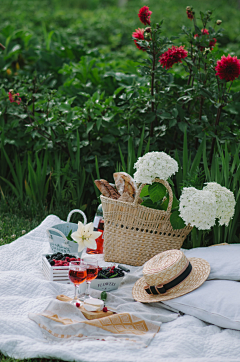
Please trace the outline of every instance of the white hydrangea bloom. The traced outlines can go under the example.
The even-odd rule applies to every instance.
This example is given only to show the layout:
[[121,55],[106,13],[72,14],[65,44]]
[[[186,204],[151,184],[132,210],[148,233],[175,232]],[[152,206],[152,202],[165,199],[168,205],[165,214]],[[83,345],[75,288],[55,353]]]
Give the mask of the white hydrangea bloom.
[[209,182],[205,184],[208,185],[203,188],[203,190],[205,190],[210,191],[214,193],[216,198],[216,205],[217,207],[216,212],[216,216],[219,220],[219,224],[228,226],[230,219],[233,217],[235,209],[235,204],[236,204],[234,195],[231,191],[215,182]]
[[200,230],[207,230],[214,226],[216,217],[216,208],[217,210],[216,202],[216,198],[213,192],[205,190],[198,190],[193,187],[184,187],[180,199],[179,209],[180,213],[180,217],[182,218],[186,225],[189,224],[193,227],[194,226]]
[[141,157],[140,156],[138,160],[133,167],[137,170],[134,175],[134,180],[138,183],[147,184],[151,184],[155,178],[166,180],[178,171],[178,164],[176,160],[175,160],[164,152],[150,152]]

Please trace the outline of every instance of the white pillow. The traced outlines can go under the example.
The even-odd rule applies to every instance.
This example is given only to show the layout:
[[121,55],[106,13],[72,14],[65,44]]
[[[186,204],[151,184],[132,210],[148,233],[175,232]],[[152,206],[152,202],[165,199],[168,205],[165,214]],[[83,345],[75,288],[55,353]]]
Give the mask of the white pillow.
[[219,327],[240,330],[240,309],[239,305],[240,301],[240,283],[235,281],[219,280],[210,280],[212,281],[207,281],[199,288],[183,296],[170,300],[162,302],[164,304],[169,307],[184,313],[195,317],[206,322],[219,326]]
[[189,250],[183,250],[187,258],[194,257],[200,258],[204,259],[210,263],[211,269],[210,276],[209,274],[208,280],[215,279],[223,279],[240,281],[240,244],[231,244],[229,245],[215,245],[211,247],[194,248]]

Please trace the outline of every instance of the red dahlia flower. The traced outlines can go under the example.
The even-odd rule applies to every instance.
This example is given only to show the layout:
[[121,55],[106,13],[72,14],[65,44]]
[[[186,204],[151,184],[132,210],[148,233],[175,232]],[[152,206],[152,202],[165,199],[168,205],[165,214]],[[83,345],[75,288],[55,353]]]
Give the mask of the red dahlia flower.
[[149,10],[149,7],[145,6],[144,6],[139,10],[139,14],[138,15],[141,22],[145,25],[150,25],[150,17],[152,13],[153,12]]
[[166,69],[168,69],[172,67],[175,63],[182,63],[182,61],[181,60],[187,57],[188,53],[184,48],[184,46],[176,47],[177,46],[172,46],[172,48],[170,48],[164,53],[160,56],[159,61],[161,63],[162,67],[166,67]]
[[[145,49],[138,44],[137,41],[140,40],[144,40],[144,29],[137,28],[135,32],[134,31],[132,35],[134,39],[135,37],[134,41],[138,49],[145,51]],[[136,40],[137,38],[139,40]]]
[[14,102],[18,104],[19,106],[21,102],[21,98],[19,97],[19,93],[13,94],[10,92],[8,94],[10,102],[12,103]]
[[186,11],[188,19],[192,20],[194,17],[194,16],[191,10],[188,10]]
[[217,61],[217,65],[215,68],[216,72],[217,71],[216,75],[218,75],[220,79],[225,79],[228,83],[228,81],[232,81],[239,77],[240,73],[240,60],[238,60],[236,56],[232,57],[229,54],[227,57],[223,55],[220,60]]
[[14,101],[14,100],[13,96],[11,92],[8,93],[8,94],[10,102],[13,103]]
[[[210,50],[212,50],[215,45],[217,41],[217,40],[218,39],[214,38],[210,40],[209,43]],[[206,29],[202,29],[201,31],[203,35],[209,35],[209,31]],[[200,50],[202,51],[206,48],[203,46],[199,46]],[[199,37],[199,35],[197,34],[195,34],[194,37],[195,38]]]

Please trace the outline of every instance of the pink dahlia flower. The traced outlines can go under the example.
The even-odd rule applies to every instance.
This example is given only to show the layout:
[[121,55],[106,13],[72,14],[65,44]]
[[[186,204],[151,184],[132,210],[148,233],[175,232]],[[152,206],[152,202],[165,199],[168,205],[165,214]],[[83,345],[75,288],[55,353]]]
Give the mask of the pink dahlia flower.
[[8,94],[10,102],[13,103],[14,101],[14,100],[13,96],[11,92],[8,93]]
[[236,56],[232,57],[229,54],[227,57],[223,55],[219,61],[218,59],[215,69],[217,71],[216,75],[221,79],[225,79],[228,83],[228,81],[232,81],[239,77],[240,73],[240,60],[238,60]]
[[8,94],[10,102],[12,103],[14,102],[18,104],[19,106],[21,102],[21,98],[19,97],[19,93],[13,94],[10,92]]
[[145,25],[150,25],[150,17],[152,13],[153,12],[149,10],[149,7],[145,6],[144,6],[139,10],[139,14],[138,15],[141,22]]
[[184,48],[184,46],[176,47],[177,46],[172,46],[172,48],[170,48],[160,56],[159,61],[161,63],[162,67],[166,67],[166,69],[168,69],[172,67],[175,63],[182,63],[182,59],[186,58],[188,54],[188,53]]
[[134,41],[138,49],[145,51],[145,49],[138,44],[137,41],[140,40],[144,40],[144,29],[137,28],[135,32],[134,31],[132,35],[133,37],[134,39],[135,37]]

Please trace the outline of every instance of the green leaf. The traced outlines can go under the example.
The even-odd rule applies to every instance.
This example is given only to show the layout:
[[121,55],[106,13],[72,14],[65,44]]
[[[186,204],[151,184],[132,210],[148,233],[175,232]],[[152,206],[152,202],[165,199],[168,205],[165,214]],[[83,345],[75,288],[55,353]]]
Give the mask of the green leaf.
[[106,291],[103,291],[101,294],[101,300],[106,301],[107,297],[107,295]]
[[153,203],[151,199],[146,199],[148,200],[145,200],[140,204],[146,207],[148,207],[154,209],[159,209],[159,205],[157,203]]
[[103,141],[101,142],[108,143],[114,143],[115,141],[115,137],[111,135],[107,135],[103,136],[101,140]]
[[87,134],[91,131],[94,125],[94,123],[93,122],[89,122],[87,125],[87,131],[86,129]]
[[170,221],[173,229],[176,230],[182,229],[186,226],[183,220],[179,215],[180,215],[179,211],[175,211],[171,214],[170,219]]
[[140,198],[144,197],[149,195],[149,190],[148,192],[149,185],[145,185],[141,191],[140,196]]
[[102,121],[103,120],[99,119],[96,121],[97,130],[99,131],[100,127],[101,127]]
[[177,121],[176,119],[171,119],[169,122],[169,128],[170,128],[176,125]]
[[179,128],[184,134],[185,130],[187,130],[187,124],[184,122],[179,122],[178,125]]
[[103,115],[102,119],[107,122],[110,122],[113,118],[115,115],[114,113],[113,115],[109,116],[110,117],[104,116]]
[[71,229],[66,237],[67,239],[68,240],[73,241],[72,237],[71,239],[72,230],[73,229]]
[[152,183],[154,184],[150,185],[148,189],[150,197],[153,202],[156,202],[162,199],[166,194],[166,189],[162,184],[158,183]]
[[240,101],[240,91],[235,93],[234,93],[232,97],[233,99],[233,101],[238,102]]

